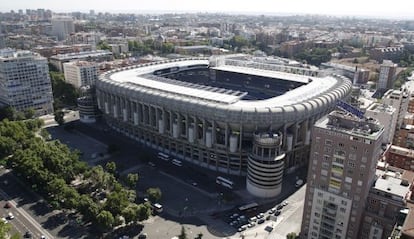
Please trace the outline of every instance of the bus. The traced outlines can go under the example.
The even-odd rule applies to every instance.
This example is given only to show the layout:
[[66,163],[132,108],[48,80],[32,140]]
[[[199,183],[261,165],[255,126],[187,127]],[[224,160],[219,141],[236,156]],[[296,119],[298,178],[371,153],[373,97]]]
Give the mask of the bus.
[[230,189],[234,189],[233,188],[234,183],[230,180],[220,176],[219,175],[216,179],[216,183],[225,187],[226,187]]
[[180,160],[174,159],[172,160],[172,164],[173,164],[180,167],[182,166],[182,162]]
[[166,154],[161,152],[158,152],[158,158],[164,160],[165,161],[169,161],[169,155]]
[[238,208],[240,212],[246,212],[256,210],[259,205],[257,203],[253,202],[254,203],[251,203],[241,206]]

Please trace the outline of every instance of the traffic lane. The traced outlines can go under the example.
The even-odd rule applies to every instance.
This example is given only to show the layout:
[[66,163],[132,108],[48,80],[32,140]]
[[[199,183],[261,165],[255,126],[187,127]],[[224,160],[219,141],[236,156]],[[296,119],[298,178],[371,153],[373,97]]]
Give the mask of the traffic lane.
[[49,238],[53,238],[51,234],[46,230],[42,226],[49,216],[54,214],[42,201],[40,197],[32,192],[31,189],[17,181],[18,179],[12,174],[10,170],[3,170],[0,174],[1,191],[5,199],[8,199],[8,201],[12,201],[13,206],[19,213],[19,217],[16,216],[16,218],[20,219],[20,215],[26,219],[20,221],[25,222],[26,227],[29,231],[33,230],[34,233],[38,232],[42,235],[45,235]]

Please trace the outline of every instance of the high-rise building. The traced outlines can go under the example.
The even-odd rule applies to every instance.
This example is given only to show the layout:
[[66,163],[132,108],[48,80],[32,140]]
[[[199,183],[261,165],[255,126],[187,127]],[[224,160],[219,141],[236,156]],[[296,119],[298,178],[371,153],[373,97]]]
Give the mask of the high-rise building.
[[59,41],[60,40],[64,40],[69,34],[75,32],[73,20],[71,17],[61,16],[54,16],[51,21],[52,23],[52,31],[53,35],[57,37]]
[[68,62],[63,64],[64,68],[64,72],[65,80],[66,81],[71,84],[77,88],[80,88],[81,86],[90,85],[95,85],[95,82],[98,78],[98,68],[97,64],[93,62],[81,61],[74,61],[72,62]]
[[396,129],[397,131],[403,126],[404,118],[405,115],[408,109],[409,99],[409,95],[406,89],[401,89],[403,90],[389,90],[384,94],[383,99],[383,104],[389,105],[395,108],[396,109],[397,119]]
[[393,84],[396,76],[396,73],[397,65],[392,62],[393,61],[388,60],[384,60],[382,65],[380,66],[379,81],[378,79],[377,89],[383,89],[381,90],[387,89],[391,89],[393,88]]
[[397,123],[398,115],[398,111],[393,107],[389,105],[382,104],[376,103],[372,103],[367,109],[365,113],[365,117],[370,117],[378,120],[384,127],[383,143],[386,144],[392,143]]
[[307,181],[307,185],[302,224],[302,238],[339,239],[357,239],[359,235],[360,225],[369,191],[375,179],[375,170],[381,151],[383,128],[375,119],[359,118],[349,113],[334,111],[328,115],[316,122],[313,129],[311,150]]
[[52,113],[53,111],[53,99],[51,83],[48,66],[47,59],[29,51],[17,51],[10,49],[0,50],[0,104],[7,105],[12,107],[18,111],[22,111],[30,109],[34,109],[37,116]]

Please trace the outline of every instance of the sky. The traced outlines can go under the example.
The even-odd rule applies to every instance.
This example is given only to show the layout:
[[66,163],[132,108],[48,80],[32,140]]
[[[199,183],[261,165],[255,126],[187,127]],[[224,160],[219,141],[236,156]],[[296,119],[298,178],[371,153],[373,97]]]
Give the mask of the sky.
[[127,0],[69,0],[65,1],[61,0],[3,0],[0,6],[0,11],[4,12],[12,10],[45,8],[57,12],[79,11],[86,12],[93,8],[97,12],[121,12],[128,13],[167,12],[209,12],[232,13],[271,14],[288,14],[292,13],[309,14],[363,16],[394,18],[410,18],[414,19],[414,0],[395,0],[391,1],[379,0],[345,0],[341,1],[335,0],[233,0]]

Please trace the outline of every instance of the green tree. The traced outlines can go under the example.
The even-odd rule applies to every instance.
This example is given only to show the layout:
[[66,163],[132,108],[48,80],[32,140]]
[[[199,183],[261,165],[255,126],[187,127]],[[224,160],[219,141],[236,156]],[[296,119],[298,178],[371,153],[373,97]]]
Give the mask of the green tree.
[[294,232],[290,232],[292,233],[288,233],[286,237],[288,239],[296,239],[297,238],[297,234]]
[[150,201],[155,202],[159,201],[161,199],[162,195],[161,190],[158,188],[148,188],[146,192],[147,193],[150,200]]
[[107,42],[103,41],[99,41],[96,47],[98,49],[103,50],[107,50],[111,51],[112,50],[111,46],[108,45]]
[[54,119],[59,125],[63,125],[64,123],[64,112],[62,110],[58,110],[54,112]]
[[129,205],[128,194],[124,191],[120,191],[122,192],[113,192],[109,195],[107,196],[107,200],[105,203],[105,204],[104,208],[109,211],[114,215],[120,215],[123,208],[127,207]]
[[127,224],[138,220],[138,217],[139,207],[137,204],[133,203],[132,203],[126,207],[122,210],[121,215],[124,217],[125,221]]
[[14,120],[15,116],[15,109],[13,107],[9,106],[5,106],[5,107],[0,108],[0,120],[6,119],[13,120]]
[[35,110],[32,108],[28,108],[30,109],[26,109],[24,112],[25,119],[31,119],[33,118],[35,114]]
[[181,239],[187,239],[187,234],[184,226],[182,226],[180,235],[178,235],[178,238]]
[[113,175],[115,175],[117,167],[116,168],[116,163],[112,161],[110,161],[106,163],[105,167],[106,171],[112,174]]
[[8,232],[9,232],[11,228],[10,224],[8,224],[4,223],[6,222],[0,221],[0,237],[1,239],[6,238],[7,238]]
[[127,176],[126,181],[127,185],[131,188],[135,188],[138,181],[139,177],[137,173],[129,173]]
[[143,203],[145,204],[139,204],[137,210],[137,217],[139,221],[141,221],[145,220],[149,218],[152,212],[151,207],[152,206],[148,203]]
[[111,212],[104,210],[103,210],[98,214],[96,219],[99,224],[100,225],[102,229],[107,230],[111,229],[115,221],[114,217]]
[[54,101],[55,102],[54,107],[55,111],[59,110],[64,105],[72,106],[76,106],[77,104],[77,99],[79,96],[79,90],[77,90],[74,86],[70,84],[65,81],[63,73],[59,72],[50,71],[50,76],[51,78]]

